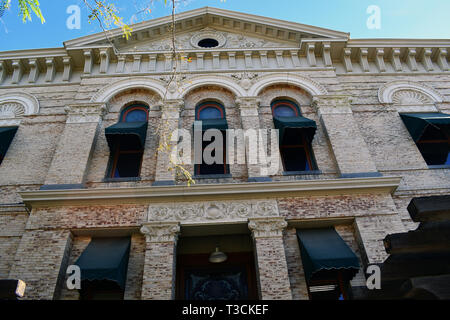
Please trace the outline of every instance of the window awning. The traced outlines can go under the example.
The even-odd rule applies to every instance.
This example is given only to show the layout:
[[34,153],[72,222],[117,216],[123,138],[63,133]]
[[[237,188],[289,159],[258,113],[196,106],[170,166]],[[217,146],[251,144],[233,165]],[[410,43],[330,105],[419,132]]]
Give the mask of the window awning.
[[0,155],[5,155],[17,131],[18,127],[14,126],[15,127],[0,127]]
[[304,131],[306,139],[310,142],[313,140],[317,127],[316,122],[310,119],[303,117],[300,116],[296,117],[273,117],[274,124],[276,129],[280,130],[279,134],[279,138],[282,143],[287,129],[301,129]]
[[[227,130],[228,128],[227,120],[225,119],[207,119],[203,120],[196,120],[194,123],[194,129],[199,128],[203,131],[208,131],[206,130],[210,129]],[[201,125],[196,126],[196,123],[200,123],[201,121]]]
[[413,139],[416,143],[420,139],[425,132],[428,127],[432,126],[441,130],[450,135],[450,115],[442,113],[421,113],[419,114],[401,114],[401,117]]
[[112,151],[118,142],[122,138],[126,138],[128,143],[132,145],[137,149],[144,148],[147,133],[148,123],[146,122],[120,122],[105,129],[105,133],[109,147]]
[[81,280],[87,280],[91,281],[98,280],[108,280],[116,282],[121,288],[124,288],[126,280],[127,271],[129,256],[130,244],[131,240],[128,236],[127,238],[93,238],[87,247],[78,259],[75,264],[79,266],[81,270]]
[[297,230],[297,234],[300,247],[302,260],[307,281],[311,280],[327,278],[331,275],[335,275],[339,270],[346,280],[350,280],[359,272],[359,260],[355,254],[333,228],[327,228],[325,229],[306,229]]

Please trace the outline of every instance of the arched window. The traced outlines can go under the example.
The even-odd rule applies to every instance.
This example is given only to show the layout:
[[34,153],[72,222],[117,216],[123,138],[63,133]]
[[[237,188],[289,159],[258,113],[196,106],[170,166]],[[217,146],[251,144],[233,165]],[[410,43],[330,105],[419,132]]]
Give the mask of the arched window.
[[110,169],[108,173],[108,178],[136,178],[140,176],[140,173],[148,124],[148,107],[142,104],[133,104],[123,109],[120,115],[118,123],[106,129],[105,133],[111,150]]
[[223,119],[225,118],[225,114],[224,109],[222,105],[216,102],[207,102],[200,104],[196,109],[196,120],[202,120],[219,119]]
[[272,104],[272,113],[274,117],[296,117],[301,115],[298,106],[294,103],[288,100],[275,100]]
[[311,145],[311,141],[316,129],[316,125],[314,121],[303,117],[297,104],[289,100],[283,99],[277,99],[272,102],[271,107],[272,113],[274,120],[275,128],[280,130],[280,152],[285,172],[302,172],[315,170]]
[[148,120],[148,109],[146,106],[140,105],[131,105],[123,110],[121,114],[121,118],[120,122],[147,122]]
[[200,104],[196,107],[195,120],[197,121],[201,121],[202,125],[202,137],[204,137],[205,132],[209,129],[218,129],[221,133],[221,138],[223,143],[222,147],[217,147],[211,152],[211,156],[215,159],[214,163],[206,163],[209,161],[205,161],[204,154],[206,148],[210,145],[216,146],[217,142],[215,137],[202,142],[202,156],[201,163],[196,163],[195,170],[196,175],[221,175],[228,174],[229,170],[226,160],[226,134],[227,124],[225,116],[225,109],[219,102],[209,101]]

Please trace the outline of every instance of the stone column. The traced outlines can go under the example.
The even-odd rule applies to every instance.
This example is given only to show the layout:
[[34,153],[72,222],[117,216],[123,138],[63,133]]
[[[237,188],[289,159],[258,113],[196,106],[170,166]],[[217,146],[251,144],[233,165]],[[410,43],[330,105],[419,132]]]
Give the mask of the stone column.
[[268,176],[263,176],[261,173],[261,164],[250,163],[250,154],[258,159],[258,144],[254,142],[259,141],[259,130],[261,129],[260,124],[258,108],[259,108],[260,99],[257,97],[247,97],[245,98],[238,98],[236,101],[237,106],[239,107],[242,124],[242,128],[244,131],[244,133],[249,130],[254,130],[256,135],[257,139],[256,141],[249,141],[249,145],[248,154],[246,158],[247,160],[248,180],[251,182],[272,181]]
[[292,300],[292,295],[284,246],[282,233],[283,229],[287,227],[287,223],[283,217],[273,217],[269,218],[255,218],[249,219],[248,227],[252,231],[252,235],[254,240],[255,252],[257,263],[257,270],[261,299],[266,300]]
[[382,215],[358,217],[355,218],[354,226],[356,237],[361,254],[362,261],[366,265],[376,263],[382,263],[388,256],[385,249],[383,241],[385,237],[389,234],[402,233],[407,231],[398,213],[394,215]]
[[323,124],[335,157],[340,174],[344,178],[381,176],[377,169],[368,149],[367,145],[363,138],[353,115],[350,103],[350,97],[342,95],[331,95],[327,96],[316,96],[313,103]]
[[170,161],[170,156],[173,145],[170,141],[171,136],[176,129],[178,129],[181,109],[184,104],[184,100],[180,99],[174,100],[165,100],[163,103],[161,120],[159,128],[159,146],[158,150],[155,181],[153,185],[175,185],[175,170],[168,170],[171,166]]
[[9,274],[9,279],[21,279],[26,283],[26,287],[24,299],[29,300],[47,300],[58,299],[63,285],[65,285],[64,281],[68,264],[70,251],[72,246],[72,236],[69,230],[27,230],[23,235],[16,252],[15,258]]
[[102,118],[106,111],[105,104],[86,103],[88,104],[69,105],[65,109],[67,116],[66,124],[62,136],[61,136],[48,173],[45,182],[43,189],[64,188],[78,188],[83,187],[83,185],[88,165],[95,143],[96,138],[100,130]]
[[169,300],[175,298],[175,283],[176,261],[176,247],[177,239],[180,227],[178,222],[152,222],[143,224],[141,231],[146,236],[146,246],[142,287],[141,299],[146,300]]

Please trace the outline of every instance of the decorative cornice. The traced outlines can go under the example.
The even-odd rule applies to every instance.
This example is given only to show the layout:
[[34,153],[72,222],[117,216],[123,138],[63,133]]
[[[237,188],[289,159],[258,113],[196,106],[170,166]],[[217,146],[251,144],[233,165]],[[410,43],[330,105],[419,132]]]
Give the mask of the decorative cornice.
[[19,192],[25,204],[29,207],[68,206],[93,205],[122,203],[141,203],[145,204],[166,202],[217,201],[228,199],[242,200],[247,199],[271,199],[283,197],[297,197],[317,195],[367,194],[394,193],[401,181],[401,177],[376,177],[372,178],[337,179],[329,180],[306,180],[278,182],[269,182],[213,184],[186,186],[152,186],[128,188],[122,188],[63,190],[44,190]]
[[261,238],[265,238],[282,237],[282,231],[287,227],[287,223],[283,217],[271,217],[267,218],[255,218],[249,219],[248,227],[252,231],[252,235],[254,239]]
[[150,223],[144,223],[140,230],[146,237],[147,242],[153,243],[176,242],[177,240],[178,234],[180,231],[180,226],[178,222],[154,222]]
[[105,104],[99,103],[85,103],[87,104],[68,105],[64,108],[67,114],[67,118],[66,123],[96,123],[100,122],[103,117],[106,113],[107,109]]

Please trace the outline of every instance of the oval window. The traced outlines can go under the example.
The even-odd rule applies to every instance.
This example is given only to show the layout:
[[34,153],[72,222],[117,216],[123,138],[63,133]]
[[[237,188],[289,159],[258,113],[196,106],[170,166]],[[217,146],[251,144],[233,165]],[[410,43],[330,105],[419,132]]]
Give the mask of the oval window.
[[205,38],[207,39],[203,39],[198,42],[198,46],[200,47],[207,48],[213,48],[219,46],[219,42],[217,40],[210,38]]

